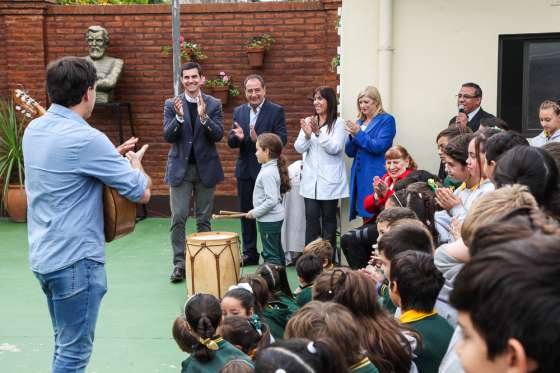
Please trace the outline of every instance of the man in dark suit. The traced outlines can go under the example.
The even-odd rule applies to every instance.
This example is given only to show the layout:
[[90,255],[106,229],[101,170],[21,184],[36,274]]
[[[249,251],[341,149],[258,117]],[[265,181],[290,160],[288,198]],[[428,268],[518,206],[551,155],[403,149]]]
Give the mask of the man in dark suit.
[[194,62],[188,62],[181,67],[181,80],[185,93],[165,101],[163,124],[165,140],[172,144],[168,157],[165,180],[170,186],[170,203],[172,216],[171,235],[174,268],[170,278],[171,282],[181,282],[185,277],[185,226],[189,212],[191,196],[194,196],[194,203],[198,232],[210,231],[215,185],[224,179],[223,171],[215,144],[223,138],[223,113],[220,101],[213,97],[202,93],[200,89],[202,82],[202,73],[200,65]]
[[[280,137],[284,145],[287,143],[287,137],[284,112],[282,107],[265,98],[266,90],[264,79],[259,75],[248,75],[244,82],[245,93],[248,103],[236,107],[233,114],[233,125],[228,138],[228,145],[232,148],[240,148],[239,155],[237,160],[235,173],[237,180],[237,186],[240,203],[240,211],[247,212],[253,208],[252,197],[256,179],[261,167],[255,155],[256,149],[256,137],[262,133],[275,133]],[[255,219],[241,219],[243,249],[243,265],[258,265],[259,257],[257,250],[257,233]]]
[[457,103],[459,110],[458,115],[452,119],[456,124],[464,127],[468,126],[473,132],[477,131],[480,125],[481,119],[495,116],[484,111],[481,107],[482,91],[479,85],[475,83],[470,82],[463,84],[457,97],[458,98]]

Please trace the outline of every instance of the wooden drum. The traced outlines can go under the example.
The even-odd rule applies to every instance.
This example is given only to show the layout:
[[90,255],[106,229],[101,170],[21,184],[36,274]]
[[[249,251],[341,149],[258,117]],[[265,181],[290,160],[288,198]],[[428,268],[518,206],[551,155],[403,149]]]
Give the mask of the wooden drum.
[[186,240],[186,274],[187,290],[189,294],[202,293],[208,293],[220,298],[225,294],[230,286],[238,283],[240,275],[240,248],[239,237],[237,233],[229,232],[204,232],[190,234]]

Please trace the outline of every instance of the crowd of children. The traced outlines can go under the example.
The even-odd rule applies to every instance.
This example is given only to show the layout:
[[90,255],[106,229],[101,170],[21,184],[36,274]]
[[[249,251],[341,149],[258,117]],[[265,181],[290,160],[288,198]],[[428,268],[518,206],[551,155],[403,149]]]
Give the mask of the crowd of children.
[[452,125],[437,136],[436,143],[443,167],[437,176],[419,169],[404,147],[396,145],[386,152],[386,175],[373,181],[374,193],[364,199],[364,208],[375,215],[375,219],[344,235],[340,243],[350,266],[333,263],[334,249],[329,240],[318,239],[308,244],[294,265],[300,286],[292,292],[287,279],[284,258],[278,250],[277,223],[283,215],[277,204],[263,205],[262,201],[277,200],[286,189],[283,164],[270,136],[257,139],[258,160],[265,165],[259,174],[256,208],[250,214],[258,220],[267,262],[259,266],[255,274],[245,276],[220,299],[208,294],[194,294],[187,300],[183,314],[173,323],[173,335],[180,349],[191,355],[182,363],[182,372],[251,372],[266,373],[363,372],[398,373],[523,372],[550,373],[558,371],[560,338],[560,230],[558,223],[560,212],[559,147],[553,142],[560,139],[560,104],[546,100],[541,106],[540,117],[545,131],[530,143],[500,120],[482,123],[477,133]]

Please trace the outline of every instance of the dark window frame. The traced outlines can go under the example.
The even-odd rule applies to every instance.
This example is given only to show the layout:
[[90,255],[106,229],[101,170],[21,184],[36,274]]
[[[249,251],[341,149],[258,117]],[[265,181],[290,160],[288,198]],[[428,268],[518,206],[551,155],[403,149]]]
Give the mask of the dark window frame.
[[[521,132],[524,136],[531,137],[536,136],[541,130],[529,129],[528,127],[526,111],[528,98],[524,91],[528,86],[528,75],[529,66],[526,45],[531,42],[560,42],[560,33],[535,33],[531,34],[507,34],[499,35],[498,60],[497,115],[507,121],[513,129]],[[504,80],[504,75],[512,71],[519,76],[508,75],[508,79],[517,79],[513,82]],[[512,61],[506,61],[511,54],[517,54],[518,60]],[[512,102],[518,104],[519,108],[512,108]],[[508,66],[503,66],[505,62]],[[510,89],[512,85],[515,89]]]

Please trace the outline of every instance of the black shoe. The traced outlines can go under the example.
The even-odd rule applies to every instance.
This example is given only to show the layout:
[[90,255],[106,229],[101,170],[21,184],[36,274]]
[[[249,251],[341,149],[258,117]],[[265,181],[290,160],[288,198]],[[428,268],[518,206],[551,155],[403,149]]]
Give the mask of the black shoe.
[[241,266],[247,266],[258,265],[259,263],[259,258],[257,257],[255,258],[251,256],[244,254],[246,255],[243,255]]
[[182,282],[185,278],[185,269],[180,267],[178,267],[176,266],[170,276],[170,281],[173,283],[177,283]]

